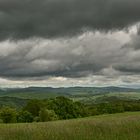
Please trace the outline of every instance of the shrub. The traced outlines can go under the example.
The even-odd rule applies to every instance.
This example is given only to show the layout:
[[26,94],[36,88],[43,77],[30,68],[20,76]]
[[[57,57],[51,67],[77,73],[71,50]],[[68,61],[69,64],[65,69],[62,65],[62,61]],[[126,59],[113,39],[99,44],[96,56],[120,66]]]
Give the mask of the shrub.
[[39,115],[40,121],[42,122],[51,121],[59,119],[58,118],[54,111],[55,110],[49,110],[44,108],[40,110]]
[[71,100],[65,97],[61,97],[62,96],[58,97],[55,97],[57,98],[53,99],[49,102],[48,103],[47,108],[48,108],[55,111],[55,112],[59,117],[61,119],[68,119],[82,117],[86,116],[87,114],[85,106],[79,102],[74,102]]
[[13,123],[17,122],[17,118],[16,120],[17,116],[17,113],[15,109],[13,108],[7,107],[3,107],[0,111],[0,118],[2,119],[3,123]]
[[39,112],[42,107],[42,102],[38,100],[32,100],[28,102],[26,106],[25,106],[23,110],[25,110],[29,112],[35,117],[39,115]]
[[17,121],[20,122],[33,122],[33,116],[30,112],[26,111],[20,111],[18,114]]

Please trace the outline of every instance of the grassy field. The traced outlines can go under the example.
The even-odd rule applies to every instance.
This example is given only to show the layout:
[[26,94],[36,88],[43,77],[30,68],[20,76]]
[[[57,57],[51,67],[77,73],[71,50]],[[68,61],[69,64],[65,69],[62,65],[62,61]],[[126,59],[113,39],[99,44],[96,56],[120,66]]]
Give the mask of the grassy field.
[[0,140],[139,140],[140,138],[140,112],[134,112],[132,113],[125,113],[109,115],[103,115],[80,119],[76,119],[63,121],[59,121],[43,123],[20,124],[0,124]]

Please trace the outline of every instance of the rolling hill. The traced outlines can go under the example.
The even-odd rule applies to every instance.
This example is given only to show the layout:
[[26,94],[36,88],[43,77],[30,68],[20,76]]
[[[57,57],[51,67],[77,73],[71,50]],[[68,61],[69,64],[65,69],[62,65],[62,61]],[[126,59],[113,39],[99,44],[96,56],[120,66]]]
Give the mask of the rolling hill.
[[129,113],[124,113],[109,115],[104,115],[91,117],[87,118],[68,120],[62,121],[58,121],[42,123],[33,123],[13,124],[1,124],[0,127],[0,139],[3,140],[139,140],[140,136],[140,112],[131,112]]
[[58,96],[64,96],[72,99],[75,101],[79,101],[86,104],[96,104],[104,102],[110,102],[120,100],[140,100],[140,89],[127,88],[117,87],[76,87],[62,88],[42,87],[29,87],[27,88],[1,88],[0,91],[0,106],[5,105],[16,106],[21,107],[30,99],[43,99],[54,98]]

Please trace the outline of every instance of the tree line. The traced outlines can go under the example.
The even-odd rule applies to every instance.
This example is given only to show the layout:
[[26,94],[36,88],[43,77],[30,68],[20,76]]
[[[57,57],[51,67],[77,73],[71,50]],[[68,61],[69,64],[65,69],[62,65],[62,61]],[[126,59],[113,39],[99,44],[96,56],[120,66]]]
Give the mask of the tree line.
[[140,101],[119,101],[104,103],[88,105],[83,104],[79,102],[75,102],[72,100],[68,98],[64,97],[57,97],[53,99],[39,100],[30,100],[22,109],[18,109],[7,106],[2,106],[0,109],[0,119],[1,123],[17,123],[36,122],[42,122],[58,120],[71,119],[75,118],[79,118],[97,115],[103,114],[107,114],[118,113],[129,111],[140,111]]

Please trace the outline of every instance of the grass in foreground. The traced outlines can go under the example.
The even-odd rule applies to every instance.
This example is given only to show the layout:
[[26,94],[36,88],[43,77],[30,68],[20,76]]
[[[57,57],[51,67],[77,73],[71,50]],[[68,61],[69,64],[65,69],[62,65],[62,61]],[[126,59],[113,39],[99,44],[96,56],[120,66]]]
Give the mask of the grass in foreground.
[[61,121],[42,123],[21,124],[0,124],[0,140],[139,140],[140,138],[140,112],[135,112],[131,113],[124,113],[109,115],[104,115],[86,118],[80,119]]

